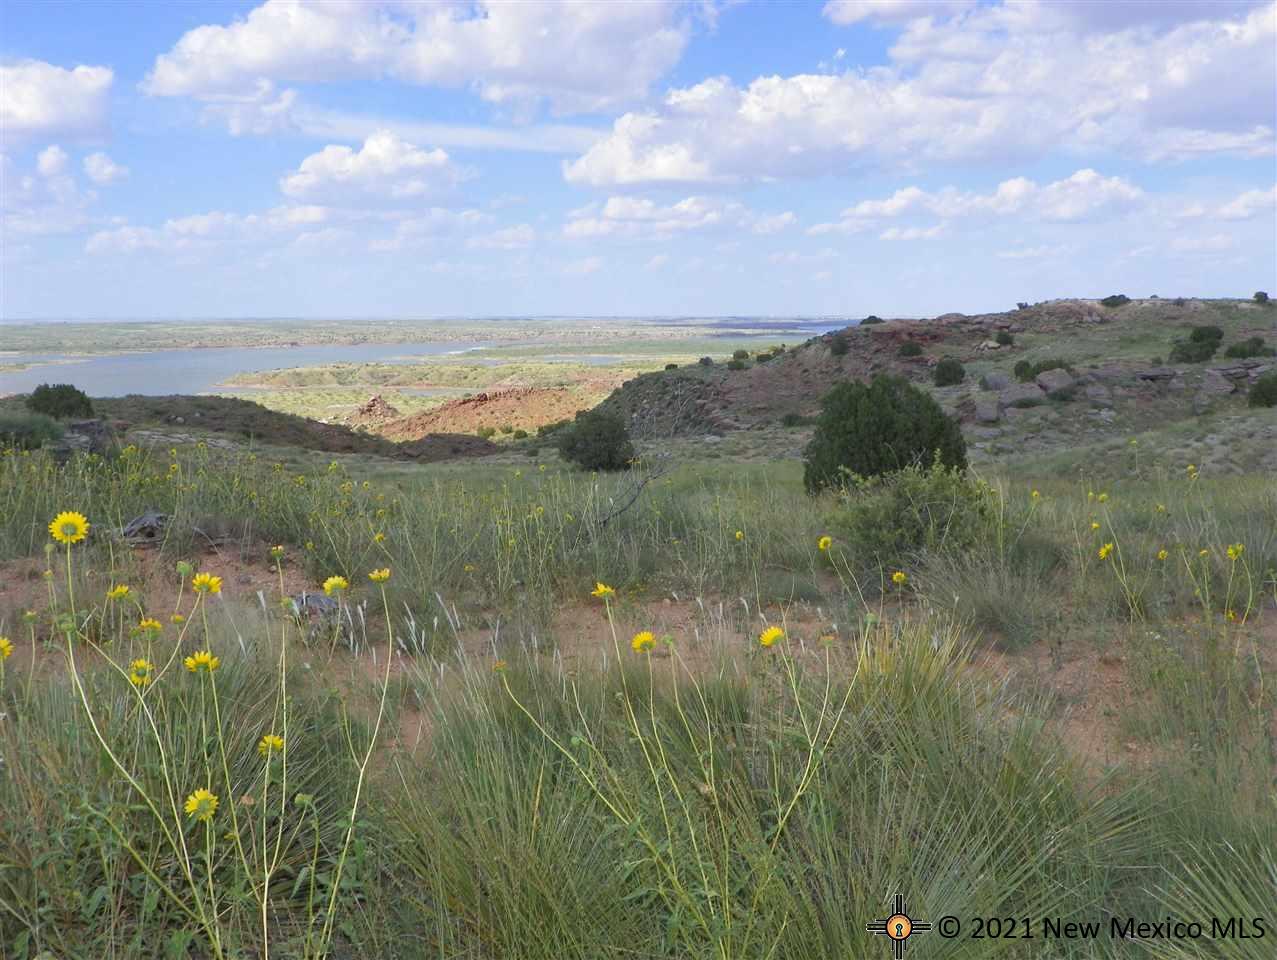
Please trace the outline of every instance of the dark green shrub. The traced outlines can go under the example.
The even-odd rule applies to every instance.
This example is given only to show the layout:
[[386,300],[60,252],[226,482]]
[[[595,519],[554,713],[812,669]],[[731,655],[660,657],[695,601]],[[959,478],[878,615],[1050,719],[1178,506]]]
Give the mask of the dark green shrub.
[[737,371],[745,369],[747,365],[745,361],[740,359],[732,359],[726,362],[726,368],[733,371]]
[[1271,371],[1259,377],[1249,391],[1248,405],[1256,408],[1277,406],[1277,371]]
[[63,430],[56,420],[47,415],[39,413],[0,413],[0,447],[13,446],[22,449],[35,449],[47,443],[61,438]]
[[1212,325],[1193,326],[1188,339],[1193,343],[1218,342],[1222,340],[1224,333],[1220,327]]
[[1268,293],[1264,291],[1257,291],[1253,296],[1254,302],[1261,304],[1267,304],[1270,300]]
[[829,343],[830,351],[833,356],[843,356],[849,351],[849,344],[847,338],[840,334],[836,334],[831,339]]
[[1191,340],[1179,341],[1174,344],[1169,354],[1169,360],[1173,363],[1199,363],[1204,362],[1212,358],[1218,349],[1220,341],[1216,340],[1207,340],[1195,341]]
[[564,419],[539,426],[537,429],[537,436],[542,437],[546,437],[567,426],[571,421]]
[[844,482],[848,473],[869,478],[938,458],[942,465],[962,468],[966,467],[966,447],[957,421],[947,415],[928,393],[895,376],[879,375],[869,384],[850,382],[838,385],[825,396],[812,438],[805,450],[804,485],[810,494]]
[[527,431],[523,429],[516,429],[513,434],[513,439],[518,440],[526,439],[529,435]]
[[1029,303],[1025,302],[1017,302],[1017,310],[1025,310],[1029,308]]
[[57,418],[86,418],[94,416],[92,404],[87,395],[70,384],[41,384],[25,399],[26,406],[32,411]]
[[757,354],[755,358],[756,362],[761,363],[765,363],[771,361],[776,355],[773,353],[766,352]]
[[897,568],[908,565],[909,559],[920,551],[951,553],[967,552],[992,540],[996,514],[996,497],[990,487],[959,469],[936,463],[926,466],[916,465],[892,473],[856,482],[842,490],[837,508],[828,520],[831,528],[863,567]]
[[1163,358],[1160,356],[1153,356],[1150,361],[1151,365],[1157,367],[1162,366],[1163,362]]
[[1027,382],[1033,379],[1034,375],[1032,372],[1033,364],[1027,360],[1020,360],[1013,366],[1013,374],[1020,382]]
[[1117,294],[1119,295],[1111,295],[1102,299],[1100,303],[1107,308],[1116,308],[1124,305],[1130,302],[1130,298],[1125,295]]
[[870,315],[861,321],[861,325],[867,325],[880,324],[885,322],[883,319],[875,315]]
[[1232,358],[1244,358],[1277,356],[1277,349],[1267,346],[1262,337],[1255,336],[1231,345],[1225,350],[1225,356]]
[[504,424],[500,426],[500,433],[507,435],[514,433],[514,427],[510,424]]
[[678,369],[678,363],[667,363],[664,368],[667,371],[674,370]]
[[634,458],[635,452],[624,421],[617,415],[598,410],[578,411],[572,424],[558,434],[557,445],[560,455],[566,460],[588,470],[614,471],[626,469]]
[[738,349],[732,353],[732,359],[739,360],[747,360],[749,357],[749,351],[745,349]]
[[1007,331],[999,331],[995,336],[995,342],[1003,346],[1009,346],[1014,344],[1015,340],[1014,335]]
[[699,365],[707,367],[711,366],[715,363],[712,358],[707,356],[703,356],[697,361]]
[[815,418],[810,417],[791,412],[783,415],[780,422],[783,427],[792,428],[808,425],[815,422]]
[[478,436],[484,439],[491,439],[496,433],[496,429],[489,426],[479,427],[476,432]]
[[920,356],[923,352],[923,348],[918,342],[911,340],[906,340],[898,347],[898,355],[902,357],[913,357]]
[[933,378],[936,386],[947,386],[959,384],[965,379],[965,369],[961,362],[953,358],[944,358],[935,366]]
[[1172,301],[1174,306],[1178,307],[1182,307],[1186,306],[1186,299],[1182,297],[1177,297]]

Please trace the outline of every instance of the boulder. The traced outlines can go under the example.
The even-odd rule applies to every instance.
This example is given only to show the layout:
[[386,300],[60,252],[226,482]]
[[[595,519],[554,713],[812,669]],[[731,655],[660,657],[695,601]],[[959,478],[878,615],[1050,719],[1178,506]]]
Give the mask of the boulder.
[[1143,371],[1139,371],[1136,375],[1139,379],[1147,381],[1169,381],[1175,378],[1177,374],[1176,368],[1168,367],[1151,367]]
[[1107,407],[1112,405],[1112,391],[1105,385],[1098,383],[1091,383],[1086,386],[1084,390],[1084,395],[1087,400],[1098,406],[1103,406]]
[[1047,393],[1066,389],[1074,385],[1076,379],[1068,371],[1061,369],[1054,369],[1042,372],[1035,377],[1037,386]]
[[992,391],[1000,391],[1008,387],[1011,383],[1009,376],[1004,373],[996,372],[990,372],[981,379],[981,385],[984,389]]
[[1045,400],[1044,392],[1034,383],[1015,383],[998,392],[998,400],[1002,408],[1012,407],[1029,406]]
[[997,395],[991,394],[980,394],[975,401],[975,418],[978,423],[995,423],[1001,419],[1001,406]]

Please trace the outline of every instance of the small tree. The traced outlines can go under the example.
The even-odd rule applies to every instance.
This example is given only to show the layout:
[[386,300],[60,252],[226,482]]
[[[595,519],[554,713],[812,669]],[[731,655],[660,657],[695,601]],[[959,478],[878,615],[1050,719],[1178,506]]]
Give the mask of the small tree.
[[830,351],[833,356],[843,356],[848,352],[849,346],[847,338],[840,333],[833,336],[829,343]]
[[922,347],[918,342],[911,340],[907,340],[900,344],[898,351],[899,356],[906,358],[920,356],[923,351]]
[[561,457],[588,470],[614,471],[626,469],[634,458],[635,451],[624,422],[618,415],[598,410],[579,411],[571,426],[558,432],[556,441]]
[[1216,342],[1221,341],[1224,335],[1223,331],[1220,327],[1213,325],[1203,325],[1193,327],[1190,333],[1189,340],[1194,343]]
[[1259,377],[1249,392],[1248,403],[1250,407],[1260,408],[1277,406],[1277,371],[1271,371]]
[[33,411],[57,418],[84,417],[93,417],[92,403],[87,395],[70,384],[41,384],[26,398],[26,406]]
[[880,324],[885,322],[883,319],[875,315],[868,315],[861,323],[861,325],[867,325]]
[[837,386],[825,396],[812,438],[805,451],[804,485],[810,494],[843,482],[848,473],[866,478],[937,460],[949,467],[966,468],[966,450],[960,427],[929,394],[897,376],[877,375],[869,385],[851,381]]
[[1103,306],[1110,309],[1120,307],[1130,302],[1130,298],[1122,293],[1105,297],[1100,302]]
[[1256,291],[1253,298],[1256,303],[1263,305],[1268,303],[1270,299],[1268,293],[1264,291]]
[[1002,346],[1009,346],[1014,344],[1014,335],[1007,331],[999,331],[995,336],[995,342]]
[[959,384],[965,379],[965,369],[961,362],[953,358],[944,358],[936,366],[934,370],[934,384],[941,387]]
[[733,352],[732,359],[739,360],[747,360],[749,357],[749,351],[745,349],[738,349]]

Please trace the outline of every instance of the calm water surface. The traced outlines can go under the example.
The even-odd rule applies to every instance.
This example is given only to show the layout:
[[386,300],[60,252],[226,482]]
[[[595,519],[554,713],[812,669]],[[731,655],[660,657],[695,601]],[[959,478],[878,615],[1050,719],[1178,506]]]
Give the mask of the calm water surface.
[[492,344],[451,341],[437,344],[409,343],[402,344],[318,345],[290,347],[182,349],[97,357],[81,357],[47,354],[0,353],[0,364],[31,362],[38,364],[23,370],[0,372],[0,394],[28,392],[41,383],[72,383],[92,396],[107,397],[131,394],[156,395],[204,393],[234,374],[342,362],[373,362],[406,363]]

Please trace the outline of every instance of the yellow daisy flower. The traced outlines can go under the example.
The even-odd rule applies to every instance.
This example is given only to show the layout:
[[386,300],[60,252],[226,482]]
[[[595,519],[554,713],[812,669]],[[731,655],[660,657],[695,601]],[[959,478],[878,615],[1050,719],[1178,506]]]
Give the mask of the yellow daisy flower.
[[906,573],[898,570],[893,573],[891,577],[892,583],[898,586],[906,583],[908,578]]
[[1160,549],[1156,555],[1156,559],[1160,561],[1165,561],[1169,555],[1167,549]]
[[141,620],[136,628],[138,632],[143,633],[157,634],[163,631],[163,625],[157,620],[148,617]]
[[187,815],[197,820],[207,822],[214,816],[218,805],[218,797],[206,788],[199,788],[186,798],[184,809]]
[[106,594],[107,599],[112,600],[121,600],[127,598],[130,593],[130,587],[126,585],[116,585],[109,590]]
[[12,655],[13,649],[12,643],[8,637],[0,636],[0,660],[8,659]]
[[1114,544],[1110,542],[1103,545],[1098,552],[1098,558],[1105,561],[1114,549]]
[[1035,489],[1031,491],[1031,499],[1035,500],[1039,500],[1041,496],[1040,492]]
[[271,733],[263,735],[258,745],[258,751],[261,756],[268,759],[272,753],[281,753],[284,748],[284,739],[276,734]]
[[1107,493],[1100,493],[1098,496],[1098,502],[1103,503],[1107,502],[1108,498]]
[[1090,526],[1093,531],[1100,529],[1100,522],[1092,521]]
[[615,595],[615,589],[601,582],[596,582],[596,586],[590,595],[599,598],[605,598]]
[[139,658],[134,660],[130,663],[129,676],[131,683],[140,688],[149,684],[153,680],[154,664],[147,660]]
[[774,626],[770,626],[759,635],[758,641],[761,646],[765,648],[771,648],[776,642],[785,638],[785,633],[780,627]]
[[642,653],[647,652],[654,648],[655,644],[655,638],[651,631],[643,631],[635,634],[631,641],[631,648],[636,653]]
[[49,531],[54,540],[69,545],[82,541],[86,538],[89,528],[89,523],[83,515],[77,512],[64,511],[58,514],[49,525]]
[[196,592],[204,593],[221,594],[222,579],[206,572],[200,572],[195,575],[192,581],[192,587]]
[[373,542],[380,544],[385,541],[386,537],[385,532],[376,532],[373,537]]
[[326,595],[331,596],[335,593],[349,589],[349,582],[343,577],[339,575],[333,575],[326,579],[323,584],[323,590]]
[[390,572],[389,568],[382,568],[371,571],[368,575],[369,579],[376,583],[382,583],[386,581],[390,578]]
[[745,534],[740,530],[735,531],[735,539],[738,541],[743,541]]
[[1227,547],[1226,554],[1230,561],[1235,561],[1240,558],[1244,551],[1244,545],[1241,543],[1236,543]]
[[184,659],[184,665],[189,672],[212,672],[220,667],[220,659],[206,650],[201,650]]
[[185,616],[179,613],[175,613],[171,615],[170,620],[173,624],[181,624],[185,622]]
[[818,543],[818,549],[823,552],[828,551],[832,545],[832,538],[826,535],[819,538]]

